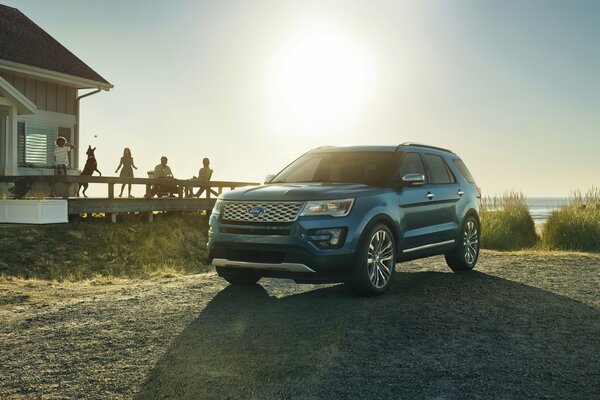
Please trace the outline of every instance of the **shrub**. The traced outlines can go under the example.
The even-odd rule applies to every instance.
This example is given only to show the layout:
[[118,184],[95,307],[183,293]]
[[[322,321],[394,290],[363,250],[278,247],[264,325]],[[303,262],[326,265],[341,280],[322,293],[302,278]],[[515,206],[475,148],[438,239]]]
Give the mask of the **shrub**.
[[582,251],[600,251],[600,190],[597,188],[592,188],[584,196],[578,191],[571,193],[568,204],[553,212],[550,216],[543,230],[542,241],[543,246],[549,249],[571,250]]
[[194,213],[183,217],[165,214],[156,219],[153,223],[139,221],[135,218],[123,218],[124,221],[113,224],[95,218],[90,221],[78,221],[63,225],[27,226],[6,229],[0,237],[0,276],[57,280],[81,280],[99,276],[108,277],[138,278],[167,273],[196,273],[209,270],[206,260],[207,218]]
[[15,180],[13,186],[9,190],[13,195],[15,199],[23,199],[27,195],[34,183],[34,177],[27,177],[23,176],[25,177],[20,177]]
[[534,246],[538,240],[533,220],[530,214],[523,194],[513,191],[506,192],[500,197],[486,198],[482,201],[481,214],[481,247],[484,248],[500,250],[514,250],[526,248]]

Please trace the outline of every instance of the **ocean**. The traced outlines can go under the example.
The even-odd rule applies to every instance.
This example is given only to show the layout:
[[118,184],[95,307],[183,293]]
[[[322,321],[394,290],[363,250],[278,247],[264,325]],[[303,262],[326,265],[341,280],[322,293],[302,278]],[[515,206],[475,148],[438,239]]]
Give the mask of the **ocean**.
[[545,223],[552,212],[553,211],[568,203],[568,198],[564,197],[530,197],[526,199],[527,205],[533,220],[536,225],[542,225]]

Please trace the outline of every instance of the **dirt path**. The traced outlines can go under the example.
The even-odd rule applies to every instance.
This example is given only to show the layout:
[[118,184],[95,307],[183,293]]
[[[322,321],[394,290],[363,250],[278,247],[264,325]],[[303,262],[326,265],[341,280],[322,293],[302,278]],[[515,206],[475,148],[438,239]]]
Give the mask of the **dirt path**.
[[240,288],[229,286],[213,273],[157,280],[67,284],[19,281],[0,281],[0,399],[115,398],[224,399],[349,398],[358,399],[403,398],[459,399],[464,398],[575,398],[595,398],[600,391],[600,255],[484,252],[476,273],[452,275],[440,257],[398,265],[395,284],[385,296],[368,299],[354,297],[341,285],[318,286],[294,284],[286,281],[263,280],[260,287]]

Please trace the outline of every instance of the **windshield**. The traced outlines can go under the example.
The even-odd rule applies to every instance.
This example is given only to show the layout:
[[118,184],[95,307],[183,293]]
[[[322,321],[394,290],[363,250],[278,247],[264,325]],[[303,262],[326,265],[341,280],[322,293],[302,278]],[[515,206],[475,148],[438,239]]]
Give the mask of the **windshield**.
[[395,152],[369,151],[367,152],[318,152],[306,154],[295,161],[273,178],[269,183],[302,183],[311,182],[320,183],[324,182],[341,183],[356,183],[374,186],[382,186],[386,180],[395,156]]

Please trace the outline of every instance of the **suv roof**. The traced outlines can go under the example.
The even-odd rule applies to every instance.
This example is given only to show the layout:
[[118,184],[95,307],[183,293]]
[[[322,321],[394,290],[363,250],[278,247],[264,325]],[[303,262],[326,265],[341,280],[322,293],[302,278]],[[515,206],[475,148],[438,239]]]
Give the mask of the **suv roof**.
[[397,149],[400,149],[402,147],[415,147],[431,149],[450,153],[455,154],[454,152],[448,149],[443,148],[434,146],[416,143],[410,142],[406,142],[397,146]]
[[422,144],[410,142],[406,142],[396,146],[388,145],[383,145],[347,146],[322,146],[313,150],[317,152],[344,151],[387,151],[392,152],[400,150],[404,147],[427,149],[435,150],[455,154],[453,151],[444,148]]

